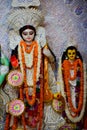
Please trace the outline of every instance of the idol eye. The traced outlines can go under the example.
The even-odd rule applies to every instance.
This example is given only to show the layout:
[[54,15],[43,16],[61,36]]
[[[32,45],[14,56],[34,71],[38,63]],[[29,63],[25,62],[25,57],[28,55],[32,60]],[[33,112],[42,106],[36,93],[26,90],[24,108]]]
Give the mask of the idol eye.
[[68,53],[68,55],[71,55],[71,53]]
[[32,31],[28,33],[31,35],[33,35],[35,33]]
[[26,32],[21,33],[24,35],[25,35],[29,34]]
[[77,53],[73,52],[73,55]]

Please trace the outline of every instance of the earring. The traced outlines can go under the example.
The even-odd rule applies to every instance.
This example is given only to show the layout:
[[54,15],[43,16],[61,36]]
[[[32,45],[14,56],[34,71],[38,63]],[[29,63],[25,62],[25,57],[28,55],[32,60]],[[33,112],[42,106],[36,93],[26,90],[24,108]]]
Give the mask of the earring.
[[67,60],[68,58],[69,57],[64,58]]

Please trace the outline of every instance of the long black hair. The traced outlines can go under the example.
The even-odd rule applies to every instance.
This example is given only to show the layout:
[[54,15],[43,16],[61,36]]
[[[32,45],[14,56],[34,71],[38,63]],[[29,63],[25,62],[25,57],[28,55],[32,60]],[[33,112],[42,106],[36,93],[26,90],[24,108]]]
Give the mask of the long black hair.
[[68,50],[75,50],[76,51],[76,55],[75,59],[79,59],[78,58],[82,60],[80,61],[83,61],[82,57],[80,53],[75,46],[71,46],[67,47],[66,51],[63,52],[62,59],[62,64],[63,62],[66,58],[68,58],[68,56],[67,56]]
[[[24,40],[22,36],[22,32],[27,29],[29,29],[33,30],[35,34],[34,37],[35,38],[36,34],[36,30],[35,27],[34,27],[30,25],[26,25],[24,26],[19,29],[19,33],[23,40]],[[33,40],[34,40],[34,39],[33,39]]]

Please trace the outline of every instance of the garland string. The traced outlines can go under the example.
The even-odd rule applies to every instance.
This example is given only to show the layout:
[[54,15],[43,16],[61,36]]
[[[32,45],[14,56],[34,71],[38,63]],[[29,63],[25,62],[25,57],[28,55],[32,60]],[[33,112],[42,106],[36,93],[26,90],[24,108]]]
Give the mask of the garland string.
[[13,125],[12,126],[12,130],[16,130],[16,129],[18,126],[18,121],[17,117],[14,117]]
[[43,129],[42,128],[42,124],[43,112],[43,77],[44,79],[43,74],[43,56],[41,52],[41,60],[42,58],[41,64],[41,68],[40,66],[41,71],[40,84],[40,106],[39,107],[40,117],[39,130]]
[[77,73],[77,68],[79,63],[80,67],[79,65],[80,69],[79,67],[81,73],[81,77],[79,78],[81,78],[80,83],[80,90],[79,99],[78,108],[75,108],[72,103],[70,89],[69,83],[68,80],[69,82],[70,73],[67,72],[70,72],[70,65],[68,60],[65,60],[63,64],[63,71],[65,83],[66,88],[66,92],[68,100],[69,105],[72,112],[73,111],[75,113],[77,113],[75,116],[81,111],[83,103],[83,90],[84,92],[83,87],[83,70],[82,63],[80,59],[78,59],[74,61],[74,65],[75,63],[74,67],[74,71],[76,74],[75,74],[73,79],[72,80],[75,78],[76,78]]
[[38,45],[34,40],[33,43],[30,45],[34,46],[34,50],[33,57],[34,60],[33,61],[34,72],[33,77],[33,92],[31,100],[28,95],[28,87],[27,82],[26,71],[25,58],[24,58],[23,45],[24,47],[26,43],[24,42],[22,42],[20,43],[21,49],[22,61],[23,67],[24,81],[24,87],[26,96],[28,103],[28,104],[32,106],[35,102],[36,98],[36,79],[37,69],[38,55]]
[[6,118],[4,130],[9,130],[9,128],[11,116],[9,113],[7,113]]

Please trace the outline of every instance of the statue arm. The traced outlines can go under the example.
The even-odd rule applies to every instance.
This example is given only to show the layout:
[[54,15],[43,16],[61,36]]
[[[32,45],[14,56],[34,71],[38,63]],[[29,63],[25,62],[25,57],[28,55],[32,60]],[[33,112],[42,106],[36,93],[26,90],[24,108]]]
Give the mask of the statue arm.
[[47,58],[48,56],[48,58],[50,62],[50,63],[55,62],[55,57],[51,50],[50,49],[47,44],[46,44],[43,49],[43,53]]

